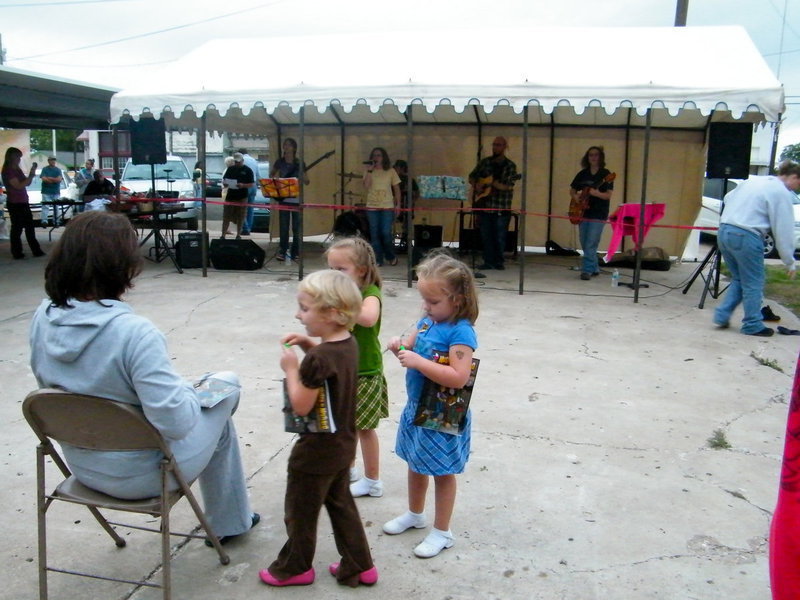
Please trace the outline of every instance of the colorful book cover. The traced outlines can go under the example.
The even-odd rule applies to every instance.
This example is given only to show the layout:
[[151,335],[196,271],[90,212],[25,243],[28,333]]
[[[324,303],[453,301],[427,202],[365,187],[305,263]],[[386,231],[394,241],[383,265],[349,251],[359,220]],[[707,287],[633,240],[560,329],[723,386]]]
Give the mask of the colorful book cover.
[[193,384],[197,394],[201,407],[210,409],[232,393],[240,389],[240,386],[223,380],[212,377],[206,374]]
[[[453,435],[461,435],[465,426],[467,413],[480,361],[474,357],[471,364],[470,375],[464,387],[460,388],[449,388],[436,383],[425,377],[417,412],[414,419],[414,424],[421,427]],[[440,364],[449,364],[449,357],[447,353],[434,351],[432,359]]]
[[292,433],[336,433],[336,427],[333,417],[329,388],[326,380],[324,387],[319,388],[316,401],[314,406],[307,416],[297,415],[292,408],[285,378],[283,384],[284,403],[283,407],[285,431]]

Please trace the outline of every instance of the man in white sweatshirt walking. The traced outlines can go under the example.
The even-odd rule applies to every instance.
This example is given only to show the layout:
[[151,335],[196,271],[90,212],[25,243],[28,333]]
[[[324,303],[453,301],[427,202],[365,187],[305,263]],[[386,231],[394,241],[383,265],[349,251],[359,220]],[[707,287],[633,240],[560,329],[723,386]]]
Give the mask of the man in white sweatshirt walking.
[[795,278],[794,241],[794,220],[793,203],[800,185],[800,164],[785,160],[779,167],[776,176],[752,176],[726,195],[718,233],[718,245],[724,260],[731,274],[731,283],[723,300],[714,312],[713,323],[720,328],[727,328],[732,313],[741,302],[744,312],[741,329],[744,334],[765,337],[773,336],[774,330],[763,325],[761,307],[765,277],[763,251],[765,234],[771,230],[778,251],[790,278]]

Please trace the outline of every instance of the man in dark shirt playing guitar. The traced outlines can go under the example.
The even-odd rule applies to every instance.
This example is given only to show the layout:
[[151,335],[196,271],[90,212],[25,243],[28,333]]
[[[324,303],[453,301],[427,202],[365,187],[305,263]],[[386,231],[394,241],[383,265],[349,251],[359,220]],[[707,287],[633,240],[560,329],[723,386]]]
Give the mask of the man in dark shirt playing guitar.
[[483,246],[483,264],[478,267],[482,270],[491,269],[504,270],[504,252],[511,213],[511,205],[513,194],[514,182],[521,177],[517,174],[515,163],[505,156],[508,141],[503,137],[499,136],[494,139],[492,146],[492,155],[481,160],[468,176],[473,189],[473,208],[479,209],[478,220]]

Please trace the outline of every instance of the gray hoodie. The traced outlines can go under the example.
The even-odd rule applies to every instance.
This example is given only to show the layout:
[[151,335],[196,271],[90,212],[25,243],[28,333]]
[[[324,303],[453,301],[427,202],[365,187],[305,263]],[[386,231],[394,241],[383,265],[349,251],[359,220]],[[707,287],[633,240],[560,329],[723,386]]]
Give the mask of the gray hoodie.
[[[201,409],[194,388],[173,370],[164,337],[150,321],[134,314],[128,303],[112,300],[82,302],[71,300],[72,309],[56,307],[45,299],[38,308],[33,318],[30,331],[31,367],[40,387],[54,387],[77,393],[96,395],[141,406],[148,420],[169,440],[181,440],[198,424]],[[157,468],[159,455],[151,452],[99,453],[64,446],[64,452],[68,462],[78,476],[82,468],[113,476],[124,476]],[[125,468],[121,463],[120,453],[125,455]]]

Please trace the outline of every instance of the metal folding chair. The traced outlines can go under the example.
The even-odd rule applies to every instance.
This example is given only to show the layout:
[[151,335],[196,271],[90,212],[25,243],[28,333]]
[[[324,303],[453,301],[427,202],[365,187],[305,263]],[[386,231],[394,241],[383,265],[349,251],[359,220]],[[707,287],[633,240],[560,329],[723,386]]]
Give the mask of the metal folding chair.
[[[204,539],[200,535],[170,531],[169,513],[172,506],[185,495],[207,535],[217,550],[221,564],[226,565],[230,560],[209,525],[205,515],[178,466],[166,442],[156,428],[148,422],[139,407],[99,397],[75,394],[55,389],[43,389],[29,393],[23,404],[23,414],[40,441],[37,447],[37,488],[39,599],[44,600],[48,598],[47,579],[48,571],[158,588],[162,588],[164,600],[171,599],[170,536]],[[47,558],[46,512],[54,500],[84,505],[120,548],[127,545],[111,525],[160,533],[162,540],[162,583],[121,579],[48,566]],[[153,498],[138,500],[119,499],[88,488],[75,478],[51,440],[93,450],[123,451],[155,449],[164,454],[161,463],[161,494]],[[156,529],[109,521],[100,513],[99,508],[118,511],[147,514],[160,518],[160,528]],[[47,456],[53,461],[65,477],[49,495],[45,486],[45,460]],[[171,476],[180,487],[175,491],[168,491]]]

